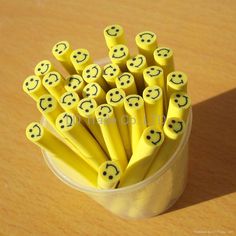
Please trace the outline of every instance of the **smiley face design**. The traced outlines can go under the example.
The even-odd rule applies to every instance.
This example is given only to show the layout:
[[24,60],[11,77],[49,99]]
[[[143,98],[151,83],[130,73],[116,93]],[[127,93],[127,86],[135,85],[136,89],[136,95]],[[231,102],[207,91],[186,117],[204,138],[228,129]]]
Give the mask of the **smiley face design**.
[[62,78],[62,76],[57,72],[51,72],[47,74],[43,77],[43,85],[46,87],[53,87],[57,85],[61,82]]
[[141,48],[147,48],[147,47],[149,48],[152,44],[156,45],[157,43],[157,39],[156,34],[150,31],[146,31],[142,32],[138,34],[137,35],[135,39],[137,45]]
[[78,107],[77,107],[79,114],[83,116],[84,117],[90,116],[89,115],[94,113],[95,109],[97,108],[97,104],[95,100],[96,99],[90,98],[84,98],[78,103]]
[[128,47],[122,44],[118,44],[111,48],[109,52],[109,56],[112,62],[118,62],[123,60],[127,60],[129,57],[129,51]]
[[55,98],[51,95],[49,94],[45,94],[43,95],[38,99],[37,103],[37,107],[39,110],[40,111],[44,113],[48,113],[53,111],[55,110],[57,106],[57,102]]
[[41,85],[41,81],[39,77],[34,75],[30,76],[28,76],[25,80],[23,84],[23,90],[27,93],[29,93],[37,90],[37,87],[38,89]]
[[74,92],[69,91],[65,93],[60,97],[60,102],[62,105],[62,106],[70,108],[71,107],[75,106],[75,103],[76,105],[79,101],[79,97],[78,94]]
[[138,109],[142,107],[143,107],[144,103],[143,98],[139,95],[130,95],[126,97],[124,103],[126,109]]
[[179,71],[175,71],[168,74],[167,78],[167,82],[169,85],[177,87],[186,85],[187,81],[187,75],[184,73]]
[[52,71],[52,66],[51,62],[47,60],[42,60],[44,61],[41,61],[36,65],[34,70],[35,74],[35,75],[39,76],[43,76],[47,74],[48,72]]
[[116,82],[117,86],[122,88],[123,87],[125,88],[131,85],[134,81],[134,77],[131,73],[127,72],[126,72],[124,73],[123,73],[119,76],[118,77],[116,80]]
[[99,106],[98,106],[95,112],[96,118],[99,119],[104,119],[104,118],[106,119],[111,117],[113,113],[113,109],[111,105],[107,104],[103,104]]
[[139,70],[144,70],[147,66],[146,58],[142,55],[140,54],[128,60],[126,64],[127,64],[127,67],[130,72],[141,71]]
[[185,129],[185,123],[182,119],[175,117],[169,117],[165,122],[164,127],[164,131],[167,136],[173,138],[171,139],[175,139],[183,133]]
[[63,41],[56,43],[53,48],[52,51],[52,52],[55,57],[59,57],[63,55],[69,48],[70,47],[68,42],[66,41]]
[[89,82],[93,81],[101,76],[102,72],[101,67],[97,64],[91,64],[87,66],[86,66],[84,70],[83,71],[82,75],[85,81],[89,83]]
[[163,76],[163,69],[161,67],[155,66],[149,66],[151,67],[147,67],[143,72],[144,76],[147,77],[148,77],[148,79],[160,77],[162,74]]
[[159,100],[162,95],[162,91],[160,87],[158,86],[148,86],[150,87],[146,87],[143,92],[143,97],[145,101],[148,100],[146,101],[150,101],[150,102]]
[[119,76],[121,72],[119,66],[115,64],[108,64],[104,66],[103,72],[103,76],[105,79],[105,80],[109,81],[114,79]]
[[116,106],[122,103],[123,103],[125,97],[125,93],[122,89],[116,88],[112,88],[114,89],[109,90],[106,96],[107,103],[113,106]]
[[105,37],[110,37],[115,38],[121,36],[123,33],[123,28],[119,25],[109,25],[111,26],[107,26],[104,30],[104,33]]
[[164,139],[164,135],[162,131],[161,130],[156,128],[153,126],[149,126],[149,127],[145,129],[143,133],[143,137],[147,144],[154,146],[159,146],[163,143]]
[[26,135],[29,140],[34,141],[38,141],[43,135],[43,128],[41,124],[37,122],[33,122],[29,124],[26,129]]
[[70,57],[72,63],[77,71],[77,72],[81,73],[84,68],[91,62],[90,54],[89,54],[88,50],[84,49],[81,48],[81,49],[74,50],[71,54]]
[[165,47],[159,47],[161,48],[157,48],[154,52],[154,57],[158,59],[158,58],[167,59],[173,56],[173,52],[172,49]]
[[67,91],[76,91],[82,88],[80,87],[83,86],[84,83],[83,78],[79,75],[72,75],[68,77],[67,77],[66,81],[65,88]]
[[100,176],[101,176],[107,181],[112,181],[116,179],[116,181],[119,177],[120,179],[121,171],[120,167],[116,162],[112,161],[108,161],[104,162],[99,168],[99,172],[98,170]]
[[83,90],[83,97],[92,97],[90,98],[96,97],[99,93],[101,89],[102,88],[98,85],[100,84],[94,83],[90,83],[86,85]]
[[184,92],[176,92],[178,93],[173,93],[170,98],[170,99],[172,103],[173,104],[179,108],[184,109],[186,109],[190,107],[191,103],[190,97]]
[[72,129],[76,123],[76,116],[72,113],[68,112],[64,112],[62,113],[57,117],[56,121],[56,125],[57,129],[59,129],[61,131],[68,131]]

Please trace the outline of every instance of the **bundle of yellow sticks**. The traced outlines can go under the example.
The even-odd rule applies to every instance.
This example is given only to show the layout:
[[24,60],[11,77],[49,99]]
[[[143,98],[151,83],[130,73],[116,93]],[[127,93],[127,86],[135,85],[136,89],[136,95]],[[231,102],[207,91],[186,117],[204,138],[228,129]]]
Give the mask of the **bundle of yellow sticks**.
[[29,140],[80,173],[89,186],[101,189],[107,189],[120,188],[135,184],[153,175],[164,166],[176,150],[186,129],[186,124],[191,106],[191,101],[187,91],[188,78],[184,72],[175,70],[173,53],[172,49],[165,47],[159,47],[156,34],[150,31],[139,32],[134,39],[137,46],[137,54],[131,55],[126,45],[124,29],[119,25],[109,25],[104,30],[105,41],[108,48],[110,63],[105,65],[94,64],[93,60],[88,50],[83,48],[73,49],[67,41],[62,41],[55,44],[52,49],[53,55],[70,74],[66,78],[58,72],[49,60],[42,60],[35,66],[34,74],[27,77],[23,83],[23,90],[35,100],[37,108],[54,130],[48,129],[38,122],[31,122],[26,129],[26,135]]

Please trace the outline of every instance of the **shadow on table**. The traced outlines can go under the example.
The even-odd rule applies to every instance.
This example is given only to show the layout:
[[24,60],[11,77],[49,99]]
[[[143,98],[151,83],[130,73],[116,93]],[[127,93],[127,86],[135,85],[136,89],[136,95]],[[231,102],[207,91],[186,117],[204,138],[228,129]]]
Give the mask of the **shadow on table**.
[[235,89],[215,97],[193,106],[193,126],[190,141],[189,155],[190,157],[188,181],[185,191],[178,201],[168,212],[183,208],[205,201],[219,197],[236,191],[236,89]]

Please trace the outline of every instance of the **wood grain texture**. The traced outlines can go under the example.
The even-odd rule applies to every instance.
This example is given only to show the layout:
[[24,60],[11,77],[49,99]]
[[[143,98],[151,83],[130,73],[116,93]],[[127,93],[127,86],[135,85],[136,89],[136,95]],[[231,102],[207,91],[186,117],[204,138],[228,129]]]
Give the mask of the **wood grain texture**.
[[[0,153],[0,235],[27,235],[83,235],[122,236],[135,235],[236,235],[236,159],[235,136],[236,126],[235,120],[236,112],[236,53],[236,2],[227,0],[213,1],[209,0],[133,1],[83,1],[52,1],[40,0],[30,1],[16,0],[12,1],[0,0],[0,42],[1,46],[0,67],[1,110],[0,114],[1,126]],[[32,73],[34,65],[41,59],[52,59],[50,51],[55,42],[66,39],[75,47],[86,47],[94,58],[100,58],[107,54],[102,32],[105,25],[118,23],[124,26],[129,46],[132,52],[135,53],[134,36],[141,30],[154,30],[158,35],[160,45],[174,48],[176,68],[187,72],[190,80],[189,89],[193,102],[194,121],[190,144],[190,160],[189,181],[185,192],[176,205],[166,213],[157,217],[139,221],[125,221],[111,214],[85,195],[66,186],[53,175],[45,164],[39,149],[27,141],[24,135],[25,126],[30,122],[40,118],[33,101],[21,91],[22,82],[26,76]]]

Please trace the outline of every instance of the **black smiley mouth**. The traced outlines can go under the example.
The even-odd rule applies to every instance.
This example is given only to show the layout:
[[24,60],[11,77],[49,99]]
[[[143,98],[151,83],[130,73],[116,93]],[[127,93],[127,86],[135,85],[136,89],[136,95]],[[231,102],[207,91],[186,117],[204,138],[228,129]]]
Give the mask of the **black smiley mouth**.
[[88,101],[84,101],[80,104],[79,108],[82,110],[87,110],[83,108],[83,105],[86,103],[90,103],[91,104],[90,107],[92,105],[92,101],[90,100],[86,100]]
[[[185,98],[185,103],[181,104],[178,103],[178,106],[180,108],[186,106],[188,104],[188,97],[184,95],[182,97]],[[177,102],[178,102],[178,99]],[[176,101],[176,100],[175,100]]]
[[[157,93],[157,95],[153,97],[150,98],[155,99],[158,97],[159,97],[160,93],[159,89],[155,89],[155,90]],[[151,90],[150,94],[152,92]]]
[[137,68],[141,66],[143,62],[143,58],[142,57],[138,57],[137,59],[136,57],[136,60],[140,60],[140,63],[138,64],[131,63],[130,65]]
[[161,70],[156,70],[158,71],[154,74],[149,73],[151,72],[147,73],[150,77],[158,76],[161,72]]
[[113,100],[111,97],[110,101],[116,103],[120,102],[123,98],[123,96],[121,94],[120,97],[118,100]]
[[110,33],[110,29],[107,29],[106,31],[109,36],[113,36],[113,37],[118,35],[118,33],[112,33],[114,34]]
[[[73,101],[74,101],[75,98],[73,98],[73,94],[71,93],[69,94],[67,94],[63,97],[62,102],[64,104],[71,105],[71,101]],[[67,97],[71,97],[71,100],[70,102],[66,102],[67,98]]]
[[73,123],[73,120],[71,116],[67,114],[66,113],[63,117],[63,119],[67,120],[66,121],[67,127],[71,127]]
[[[160,56],[162,56],[167,57],[169,52],[170,52],[170,50],[166,48],[161,48],[163,49],[159,49],[157,52],[157,55]],[[166,53],[164,55],[160,54],[164,51],[166,51]]]
[[[90,77],[95,78],[96,78],[98,74],[99,71],[97,67],[95,66],[94,65],[91,69],[91,70],[95,70],[97,72],[95,74]],[[92,73],[91,72],[91,74],[92,74]]]
[[92,94],[88,94],[87,92],[88,96],[90,95],[95,96],[96,96],[98,92],[98,89],[96,85],[94,84],[92,84],[90,88],[94,87],[95,88],[95,92]]
[[[32,127],[33,128],[29,130],[31,131],[32,129],[36,129],[34,128],[38,129],[38,134],[35,136],[37,137],[41,136],[41,128],[36,124]],[[33,134],[31,136],[32,138],[35,137]]]
[[[44,108],[42,104],[45,99],[46,101],[46,98],[41,98],[39,104],[42,110],[45,111],[48,107],[52,107],[52,106],[51,102],[50,104],[47,104],[49,105],[45,107]],[[49,98],[48,97],[47,101],[51,101],[53,99]]]
[[[55,53],[56,51],[59,55],[60,54],[67,49],[67,45],[64,43],[60,43],[56,45]],[[63,49],[59,51],[58,47],[61,45],[65,46],[64,47]]]
[[126,56],[125,52],[123,52],[123,55],[119,56],[115,56],[115,53],[113,53],[112,58],[119,59]]
[[183,84],[184,81],[181,79],[180,82],[173,81],[175,80],[172,78],[171,77],[170,82],[171,82],[177,85],[182,84]]
[[[108,167],[113,167],[115,169],[116,173],[115,175],[118,175],[120,173],[115,165],[107,163],[106,165],[106,169],[110,168]],[[105,172],[104,175],[106,175]]]
[[183,126],[182,122],[178,121],[178,123],[180,126],[180,128],[176,130],[177,129],[173,129],[174,132],[177,133],[181,132],[183,128]]
[[[140,34],[141,41],[143,42],[145,41],[143,38],[144,35],[149,35],[152,39],[154,36],[154,35],[150,33],[146,32],[147,33]],[[150,43],[152,41],[149,39],[147,39],[147,43]],[[143,40],[144,41],[142,41],[142,40]],[[148,40],[149,40],[149,41],[148,42]]]
[[42,71],[40,68],[40,73],[43,74],[48,71],[49,67],[49,64],[47,64],[45,65],[46,69],[47,70]]
[[85,61],[88,55],[84,53],[83,54],[84,58],[80,60],[76,59],[77,64],[78,63],[82,63],[81,62]]
[[161,138],[161,136],[159,132],[156,132],[157,135],[158,133],[158,140],[154,142],[154,141],[151,142],[155,145],[160,142]]
[[[28,86],[27,89],[28,91],[32,91],[33,90],[38,86],[39,80],[35,80],[36,84],[35,82],[36,85],[35,86],[30,88]],[[26,83],[28,83],[27,81]]]

